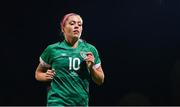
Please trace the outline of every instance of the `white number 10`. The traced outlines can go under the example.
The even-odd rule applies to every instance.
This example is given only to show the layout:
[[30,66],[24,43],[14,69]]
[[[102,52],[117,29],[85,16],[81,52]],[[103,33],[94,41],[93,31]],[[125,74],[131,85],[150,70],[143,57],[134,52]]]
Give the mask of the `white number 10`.
[[79,68],[80,63],[80,59],[79,58],[75,58],[69,57],[69,70],[73,70],[71,69],[75,70],[79,70],[80,66]]

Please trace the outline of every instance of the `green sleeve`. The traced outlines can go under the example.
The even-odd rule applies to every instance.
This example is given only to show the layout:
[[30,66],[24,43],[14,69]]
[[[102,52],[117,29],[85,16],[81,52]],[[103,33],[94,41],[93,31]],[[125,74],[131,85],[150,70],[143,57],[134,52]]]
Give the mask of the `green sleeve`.
[[95,62],[95,66],[96,64],[100,64],[101,62],[97,49],[93,46],[91,48],[91,52],[93,53],[95,60],[94,64]]
[[40,57],[40,63],[41,63],[46,66],[49,67],[51,64],[51,47],[49,45],[43,52]]

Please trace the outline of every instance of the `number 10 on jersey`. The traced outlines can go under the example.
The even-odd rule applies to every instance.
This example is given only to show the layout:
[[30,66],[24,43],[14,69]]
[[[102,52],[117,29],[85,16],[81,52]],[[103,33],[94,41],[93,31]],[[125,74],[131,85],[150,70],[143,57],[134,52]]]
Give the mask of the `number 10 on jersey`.
[[69,70],[73,70],[72,69],[76,71],[77,70],[79,70],[80,66],[80,59],[76,57],[75,58],[69,57]]

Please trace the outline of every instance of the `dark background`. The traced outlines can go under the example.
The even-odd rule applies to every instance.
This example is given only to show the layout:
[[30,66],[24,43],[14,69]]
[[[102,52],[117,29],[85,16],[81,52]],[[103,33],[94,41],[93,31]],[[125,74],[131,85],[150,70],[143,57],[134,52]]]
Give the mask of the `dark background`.
[[1,48],[0,55],[1,58],[0,63],[1,68],[0,79],[0,105],[46,105],[46,84],[36,81],[34,77],[35,70],[39,62],[39,56],[46,47],[48,45],[56,42],[60,39],[58,29],[58,20],[64,15],[70,12],[74,12],[80,14],[84,21],[84,29],[82,37],[84,39],[97,47],[102,61],[102,65],[105,73],[105,81],[104,85],[100,87],[91,82],[90,89],[90,105],[180,105],[180,77],[180,29],[180,1],[178,0],[23,0],[14,0],[8,0],[0,2],[0,23],[1,27],[0,38],[0,44]]

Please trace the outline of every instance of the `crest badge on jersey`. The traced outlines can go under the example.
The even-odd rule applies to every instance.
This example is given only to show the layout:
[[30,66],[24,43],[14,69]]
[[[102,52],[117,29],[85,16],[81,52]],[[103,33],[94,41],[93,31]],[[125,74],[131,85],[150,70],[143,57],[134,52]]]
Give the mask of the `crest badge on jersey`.
[[86,56],[86,52],[82,51],[80,51],[80,54],[83,59],[85,59],[87,55]]

